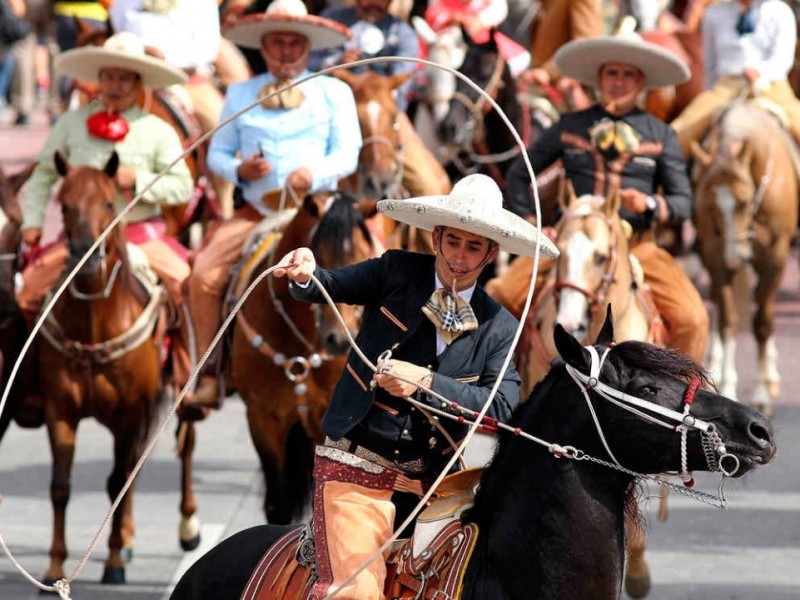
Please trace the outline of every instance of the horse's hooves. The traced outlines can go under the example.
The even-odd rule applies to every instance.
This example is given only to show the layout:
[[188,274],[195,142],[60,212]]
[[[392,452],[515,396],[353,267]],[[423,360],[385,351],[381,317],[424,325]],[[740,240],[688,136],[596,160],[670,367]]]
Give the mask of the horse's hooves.
[[772,403],[754,403],[752,407],[755,410],[759,412],[768,418],[772,418],[774,415],[774,408]]
[[[48,586],[52,586],[59,580],[47,577],[42,580],[42,584]],[[39,595],[57,595],[57,592],[53,591],[46,591],[39,588]]]
[[649,570],[645,565],[644,570],[642,574],[633,576],[629,574],[626,575],[625,580],[625,592],[632,598],[637,599],[646,597],[649,593],[651,588],[651,580]]
[[198,534],[189,540],[180,539],[180,545],[183,550],[188,552],[194,550],[199,546],[201,539],[200,534]]
[[133,547],[123,547],[120,551],[120,555],[122,560],[126,563],[132,562],[133,556]]
[[125,577],[125,567],[112,567],[106,566],[102,578],[101,583],[106,584],[123,584],[126,582]]

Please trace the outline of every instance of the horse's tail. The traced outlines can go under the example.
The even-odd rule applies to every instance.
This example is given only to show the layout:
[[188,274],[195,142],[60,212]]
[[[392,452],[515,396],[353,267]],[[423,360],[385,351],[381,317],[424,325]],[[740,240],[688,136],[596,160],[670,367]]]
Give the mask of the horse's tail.
[[286,445],[286,466],[285,471],[288,490],[290,497],[290,504],[293,508],[293,522],[301,519],[308,504],[311,492],[315,441],[309,438],[308,433],[298,420],[292,427],[288,435]]

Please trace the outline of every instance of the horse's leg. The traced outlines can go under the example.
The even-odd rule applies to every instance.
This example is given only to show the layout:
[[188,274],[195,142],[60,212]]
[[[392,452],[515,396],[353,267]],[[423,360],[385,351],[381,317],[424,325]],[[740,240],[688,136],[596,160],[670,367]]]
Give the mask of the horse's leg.
[[627,551],[627,558],[624,584],[626,593],[632,598],[643,598],[647,596],[651,588],[651,579],[648,565],[645,558],[646,538],[643,524],[640,521],[640,517],[636,517],[626,514],[625,521],[625,531]]
[[780,394],[780,376],[777,369],[777,350],[774,339],[774,322],[776,299],[788,253],[788,241],[770,248],[770,257],[755,256],[759,277],[754,293],[756,308],[752,321],[753,332],[758,346],[759,374],[753,397],[753,407],[770,417],[772,413],[772,400]]
[[[125,562],[123,554],[132,554],[132,541],[133,527],[132,504],[135,482],[131,483],[112,518],[108,544],[109,554],[105,564],[101,583],[114,584],[120,584],[125,583]],[[138,457],[137,450],[139,446],[136,442],[138,432],[125,428],[114,432],[114,463],[112,471],[107,480],[107,493],[111,502],[115,501],[132,471]],[[130,419],[137,424],[144,418],[141,414],[138,419],[133,415],[129,415]]]
[[[47,424],[50,441],[53,462],[50,491],[51,501],[53,508],[53,534],[50,551],[50,564],[44,576],[44,583],[49,585],[64,577],[63,564],[68,555],[65,534],[66,508],[69,500],[71,487],[71,472],[74,456],[77,425],[77,419],[71,419],[61,415],[47,414]],[[57,398],[57,400],[67,404],[66,398]],[[51,404],[46,407],[50,413],[53,405]]]
[[191,551],[197,548],[200,542],[200,523],[195,514],[197,506],[192,484],[192,458],[196,436],[194,421],[181,419],[179,423],[178,438],[178,449],[181,462],[182,473],[180,510],[181,514],[181,519],[179,531],[179,536],[181,548],[186,551]]
[[739,325],[739,318],[736,304],[734,286],[729,283],[712,285],[712,296],[718,311],[717,322],[721,348],[721,357],[719,363],[719,375],[716,383],[720,389],[720,393],[730,398],[736,399],[738,380],[738,375],[735,362],[737,342],[736,338]]
[[248,422],[252,440],[262,466],[266,484],[264,510],[268,522],[272,524],[286,524],[290,522],[296,507],[292,506],[287,480],[284,473],[286,464],[286,442],[293,421],[258,409],[259,400],[248,401]]

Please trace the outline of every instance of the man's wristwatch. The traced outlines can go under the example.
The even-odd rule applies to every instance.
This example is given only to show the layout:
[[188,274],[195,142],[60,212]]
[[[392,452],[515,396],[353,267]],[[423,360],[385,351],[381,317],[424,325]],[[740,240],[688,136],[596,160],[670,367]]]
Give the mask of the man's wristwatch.
[[646,208],[645,213],[648,217],[652,219],[655,215],[658,208],[658,202],[654,196],[648,195],[646,198]]

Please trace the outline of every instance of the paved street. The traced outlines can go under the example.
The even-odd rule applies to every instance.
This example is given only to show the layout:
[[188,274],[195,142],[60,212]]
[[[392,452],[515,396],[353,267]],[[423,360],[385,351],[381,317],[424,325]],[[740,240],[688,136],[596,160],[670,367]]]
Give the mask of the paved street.
[[[783,283],[778,309],[776,333],[783,382],[773,421],[780,451],[776,462],[741,480],[731,480],[725,485],[730,507],[726,512],[671,494],[668,521],[660,524],[655,517],[656,500],[648,511],[649,559],[654,578],[653,600],[787,600],[800,598],[800,395],[800,370],[795,352],[800,350],[800,274],[796,249]],[[98,585],[106,552],[106,534],[73,584],[72,597],[76,600],[119,598],[134,600],[160,600],[168,598],[170,587],[190,563],[215,542],[264,519],[260,507],[263,486],[241,402],[232,398],[211,418],[199,425],[195,477],[204,542],[200,549],[187,555],[180,550],[177,539],[179,463],[173,452],[172,423],[142,471],[136,488],[135,515],[137,526],[134,557],[127,570],[127,585],[111,587]],[[46,568],[52,518],[49,497],[50,456],[45,430],[21,430],[13,425],[0,446],[0,532],[13,554],[34,577],[40,577]],[[80,427],[68,516],[69,571],[75,567],[102,522],[109,503],[104,491],[111,460],[111,436],[93,421],[84,421]],[[46,120],[38,114],[32,127],[14,130],[0,126],[0,166],[13,172],[35,156],[46,132]],[[0,553],[0,600],[40,597],[6,557]],[[753,343],[745,336],[739,346],[740,398],[747,399],[752,388],[755,366]],[[719,478],[699,476],[698,488],[714,492]]]

